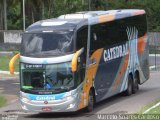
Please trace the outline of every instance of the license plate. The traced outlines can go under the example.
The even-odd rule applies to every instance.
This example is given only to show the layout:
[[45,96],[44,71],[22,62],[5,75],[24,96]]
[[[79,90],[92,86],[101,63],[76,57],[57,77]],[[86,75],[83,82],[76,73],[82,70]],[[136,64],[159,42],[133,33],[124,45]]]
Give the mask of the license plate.
[[43,107],[42,110],[43,111],[47,112],[45,111],[51,111],[53,109],[50,107]]

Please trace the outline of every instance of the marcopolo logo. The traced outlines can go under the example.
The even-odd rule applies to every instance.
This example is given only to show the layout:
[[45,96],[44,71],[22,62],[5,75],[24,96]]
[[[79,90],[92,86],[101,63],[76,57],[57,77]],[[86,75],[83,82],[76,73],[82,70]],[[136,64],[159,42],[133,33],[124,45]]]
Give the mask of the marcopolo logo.
[[122,45],[121,45],[107,49],[106,51],[105,49],[103,53],[104,59],[105,62],[118,58],[122,57],[128,54],[128,48],[129,50],[128,45],[127,43]]

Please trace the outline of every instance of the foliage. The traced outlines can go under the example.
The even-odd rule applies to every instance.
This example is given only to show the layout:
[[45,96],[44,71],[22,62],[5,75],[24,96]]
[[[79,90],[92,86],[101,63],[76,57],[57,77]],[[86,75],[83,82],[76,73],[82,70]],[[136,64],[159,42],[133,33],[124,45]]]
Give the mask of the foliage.
[[[0,66],[0,70],[4,71],[8,71],[9,69],[9,63],[11,59],[13,56],[0,56],[0,64],[1,62]],[[15,71],[18,72],[19,70],[19,60],[17,60],[15,64]]]
[[[90,7],[90,10],[102,10],[121,9],[145,9],[147,13],[148,21],[149,31],[160,31],[160,16],[159,12],[160,6],[160,0],[112,0],[26,0],[26,26],[28,26],[34,22],[45,19],[56,17],[60,15],[65,14],[81,11],[88,11]],[[8,4],[8,28],[11,29],[22,29],[22,0],[7,0]],[[89,4],[90,1],[90,6]]]
[[6,103],[6,99],[2,96],[0,96],[0,107],[3,107]]
[[147,14],[148,23],[149,29],[149,31],[160,31],[160,20],[159,22],[160,16],[159,12],[160,6],[160,1],[158,0],[142,0],[144,1],[140,0],[128,0],[126,3],[126,0],[118,0],[120,2],[115,1],[117,0],[112,0],[113,1],[109,1],[108,5],[110,10],[111,9],[145,9]]
[[7,9],[8,10],[7,15],[7,20],[8,28],[12,30],[13,29],[21,29],[23,24],[23,20],[21,14],[21,2],[20,4],[19,0],[14,0],[9,3],[6,4],[8,4]]

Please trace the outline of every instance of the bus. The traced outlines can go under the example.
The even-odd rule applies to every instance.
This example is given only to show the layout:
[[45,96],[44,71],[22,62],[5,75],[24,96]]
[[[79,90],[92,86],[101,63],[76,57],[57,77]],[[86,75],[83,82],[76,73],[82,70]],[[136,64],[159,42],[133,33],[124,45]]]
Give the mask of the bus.
[[141,9],[121,9],[123,10],[92,11],[78,12],[71,14],[62,15],[56,18],[38,21],[27,28],[22,35],[22,39],[20,53],[14,56],[9,63],[9,68],[12,75],[14,72],[14,63],[19,57],[20,61],[20,99],[21,105],[24,111],[35,112],[68,112],[77,111],[84,108],[89,112],[93,110],[95,103],[99,102],[112,96],[123,92],[128,96],[137,92],[139,88],[139,86],[149,79],[149,49],[147,35],[147,29],[146,12]]

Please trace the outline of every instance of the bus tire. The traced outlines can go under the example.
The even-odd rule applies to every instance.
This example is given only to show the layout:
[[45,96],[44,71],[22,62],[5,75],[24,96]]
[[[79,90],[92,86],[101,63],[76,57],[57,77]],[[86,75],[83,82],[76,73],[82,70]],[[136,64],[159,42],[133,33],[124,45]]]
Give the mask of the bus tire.
[[93,111],[94,107],[95,99],[94,101],[95,96],[94,98],[94,93],[92,89],[91,89],[89,93],[88,100],[88,106],[86,107],[86,111],[89,112]]
[[138,80],[139,78],[137,74],[135,74],[134,79],[133,88],[132,86],[133,90],[132,88],[132,93],[135,94],[139,89]]
[[133,84],[132,86],[133,83],[133,80],[130,74],[128,77],[128,86],[126,92],[125,90],[125,95],[128,96],[130,96],[132,93]]

